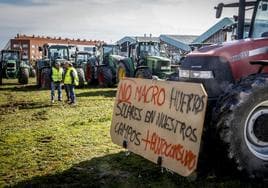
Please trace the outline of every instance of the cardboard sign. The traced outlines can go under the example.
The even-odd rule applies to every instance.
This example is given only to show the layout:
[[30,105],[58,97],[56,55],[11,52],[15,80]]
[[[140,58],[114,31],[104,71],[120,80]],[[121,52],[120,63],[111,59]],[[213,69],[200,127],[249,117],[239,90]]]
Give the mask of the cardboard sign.
[[111,127],[110,132],[112,140],[115,144],[126,147],[127,149],[179,174],[183,176],[188,176],[196,169],[199,151],[207,101],[207,95],[202,84],[187,83],[181,82],[161,81],[142,79],[126,78],[119,83],[115,102]]

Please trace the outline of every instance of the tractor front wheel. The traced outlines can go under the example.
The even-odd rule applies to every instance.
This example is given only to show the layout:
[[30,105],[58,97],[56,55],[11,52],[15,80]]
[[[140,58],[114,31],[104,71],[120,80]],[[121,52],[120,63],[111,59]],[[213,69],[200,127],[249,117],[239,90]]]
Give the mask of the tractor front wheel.
[[21,84],[28,84],[29,76],[29,69],[27,68],[22,68],[21,67],[20,72],[18,76],[18,82]]
[[219,138],[224,149],[226,158],[229,158],[231,164],[239,170],[245,172],[250,178],[259,178],[263,179],[268,177],[268,75],[260,75],[256,76],[252,76],[240,82],[230,90],[228,92],[225,96],[221,97],[220,104],[217,105],[216,111],[218,115],[216,128]]
[[79,80],[79,84],[78,87],[84,87],[85,81],[85,74],[83,69],[81,68],[76,68],[77,74]]
[[114,85],[113,81],[113,77],[112,70],[107,66],[100,66],[98,69],[98,74],[97,74],[99,86],[104,87],[112,87]]
[[120,62],[117,69],[117,82],[118,82],[123,79],[123,78],[128,77],[130,76],[130,72],[127,68],[124,63]]

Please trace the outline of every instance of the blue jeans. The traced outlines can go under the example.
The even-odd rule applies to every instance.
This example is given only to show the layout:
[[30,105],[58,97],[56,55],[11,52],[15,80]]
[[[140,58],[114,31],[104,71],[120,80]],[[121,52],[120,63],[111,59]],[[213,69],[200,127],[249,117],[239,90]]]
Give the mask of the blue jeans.
[[58,93],[58,100],[62,100],[62,94],[61,83],[59,82],[53,82],[52,80],[51,85],[51,100],[54,100],[55,96],[55,89],[57,89]]
[[68,99],[70,99],[72,103],[75,103],[76,101],[75,90],[75,86],[70,84],[67,84],[66,86],[65,84]]

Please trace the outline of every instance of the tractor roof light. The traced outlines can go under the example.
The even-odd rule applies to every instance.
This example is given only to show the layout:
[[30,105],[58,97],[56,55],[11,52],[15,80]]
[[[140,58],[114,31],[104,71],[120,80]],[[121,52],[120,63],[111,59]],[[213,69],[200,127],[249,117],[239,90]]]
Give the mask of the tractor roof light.
[[180,68],[179,73],[179,77],[184,78],[189,78],[204,79],[210,79],[214,78],[213,72],[211,71],[205,71],[189,70],[181,70]]

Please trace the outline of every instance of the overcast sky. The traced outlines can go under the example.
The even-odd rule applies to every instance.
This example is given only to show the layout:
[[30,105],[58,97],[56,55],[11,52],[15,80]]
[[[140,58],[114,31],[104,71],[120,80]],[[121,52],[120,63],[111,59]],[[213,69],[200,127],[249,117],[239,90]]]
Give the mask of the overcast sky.
[[[233,2],[239,0],[0,0],[0,48],[3,48],[6,43],[18,33],[32,35],[32,34],[39,35],[74,38],[103,40],[109,43],[114,42],[125,36],[134,36],[148,34],[155,36],[162,34],[189,34],[200,35],[218,21],[215,17],[215,11],[213,7],[220,2]],[[222,16],[232,17],[238,11],[235,9],[225,9]]]

